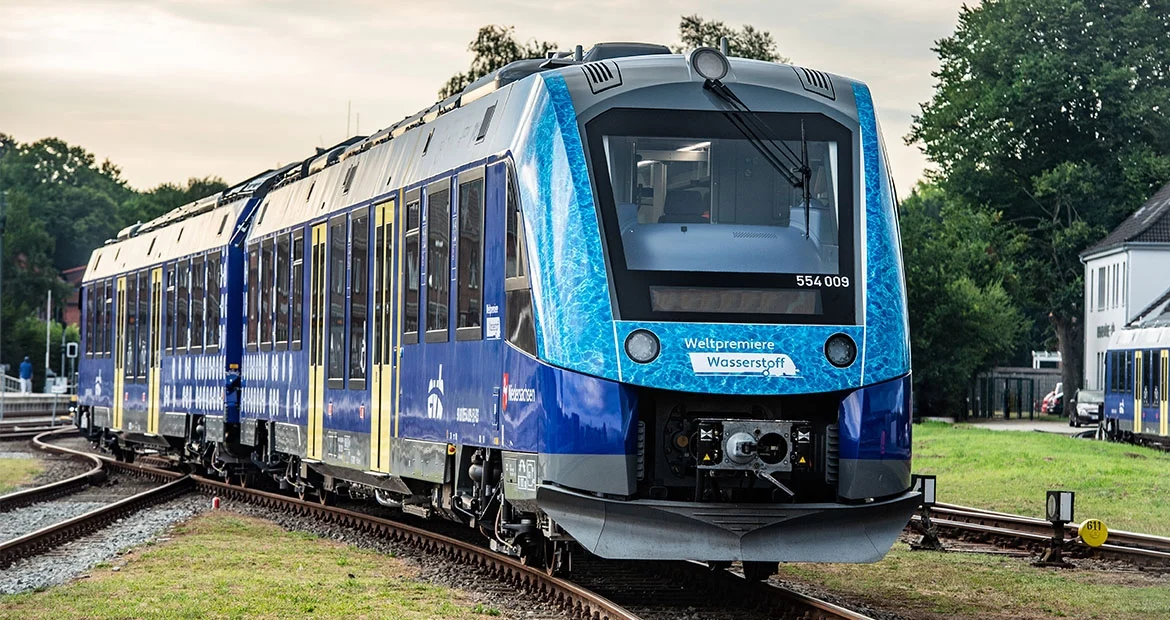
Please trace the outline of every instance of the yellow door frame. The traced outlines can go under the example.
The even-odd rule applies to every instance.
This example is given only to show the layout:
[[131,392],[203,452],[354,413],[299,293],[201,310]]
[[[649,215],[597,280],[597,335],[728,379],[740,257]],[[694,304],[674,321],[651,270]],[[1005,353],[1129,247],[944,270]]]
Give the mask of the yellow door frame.
[[121,430],[124,405],[125,401],[125,364],[127,319],[126,306],[126,276],[117,278],[115,300],[117,304],[115,326],[116,330],[114,346],[114,376],[112,400],[113,419],[111,425],[114,430]]
[[381,265],[381,272],[375,275],[381,279],[376,290],[374,330],[375,348],[380,353],[378,364],[373,365],[371,374],[370,471],[390,474],[390,439],[393,397],[392,390],[395,367],[393,353],[393,324],[388,320],[391,315],[389,308],[395,297],[393,292],[394,274],[393,264],[394,230],[396,200],[392,198],[374,207],[375,230],[381,229],[382,233],[376,236],[375,244],[376,262]]
[[325,290],[325,273],[327,262],[325,254],[327,243],[327,224],[323,222],[312,227],[311,235],[310,274],[310,338],[309,393],[306,455],[308,459],[321,460],[323,449],[324,388],[325,322],[326,299]]
[[148,373],[149,407],[148,411],[147,434],[159,434],[159,425],[161,402],[160,388],[161,384],[162,324],[162,268],[156,268],[151,271],[150,347],[149,352],[150,360]]

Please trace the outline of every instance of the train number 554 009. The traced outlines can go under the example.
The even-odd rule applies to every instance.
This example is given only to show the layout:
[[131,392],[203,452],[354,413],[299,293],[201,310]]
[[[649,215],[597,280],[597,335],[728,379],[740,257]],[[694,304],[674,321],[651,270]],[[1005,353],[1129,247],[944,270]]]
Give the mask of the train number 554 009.
[[850,278],[847,276],[831,276],[809,275],[797,275],[796,280],[797,286],[808,287],[845,288],[850,287]]

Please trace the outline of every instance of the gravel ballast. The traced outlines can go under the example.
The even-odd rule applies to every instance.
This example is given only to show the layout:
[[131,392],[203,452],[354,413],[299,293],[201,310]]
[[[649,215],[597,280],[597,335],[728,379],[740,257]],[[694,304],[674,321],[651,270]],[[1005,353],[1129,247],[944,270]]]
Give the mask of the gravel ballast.
[[19,561],[0,573],[0,594],[12,594],[62,584],[83,574],[99,563],[108,561],[121,553],[155,539],[174,525],[208,509],[210,504],[205,496],[189,495],[133,514],[102,530],[56,548],[47,553]]

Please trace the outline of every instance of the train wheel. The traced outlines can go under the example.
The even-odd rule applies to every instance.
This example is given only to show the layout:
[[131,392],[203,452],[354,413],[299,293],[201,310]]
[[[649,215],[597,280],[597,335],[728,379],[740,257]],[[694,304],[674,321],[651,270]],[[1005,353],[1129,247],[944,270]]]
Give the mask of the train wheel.
[[758,582],[767,580],[772,575],[776,573],[778,569],[778,563],[774,562],[743,562],[743,570],[745,578],[751,582]]
[[302,501],[306,501],[307,489],[304,485],[298,485],[295,489],[295,494],[298,499]]
[[322,506],[329,506],[333,504],[332,494],[324,489],[320,489],[317,493],[317,502]]
[[546,574],[550,576],[560,576],[568,573],[571,565],[570,556],[570,549],[566,543],[559,543],[551,541],[547,541],[545,545],[544,556],[544,569]]

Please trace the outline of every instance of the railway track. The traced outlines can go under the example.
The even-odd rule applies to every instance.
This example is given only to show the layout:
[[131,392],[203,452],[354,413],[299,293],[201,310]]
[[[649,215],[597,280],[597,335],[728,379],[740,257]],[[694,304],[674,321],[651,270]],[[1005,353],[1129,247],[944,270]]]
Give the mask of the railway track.
[[[957,505],[939,503],[932,508],[931,521],[942,533],[983,542],[992,541],[1000,544],[1031,549],[1046,546],[1053,536],[1053,526],[1049,522],[1039,519]],[[1170,568],[1170,538],[1120,531],[1110,531],[1107,543],[1097,548],[1090,547],[1078,539],[1078,525],[1069,523],[1065,528],[1065,539],[1075,541],[1066,545],[1066,552],[1076,557],[1097,557],[1128,562],[1142,567]]]
[[[554,604],[571,616],[596,620],[638,620],[644,617],[677,617],[672,610],[661,611],[646,585],[655,583],[644,578],[642,588],[609,588],[613,593],[638,604],[637,613],[593,590],[602,588],[591,580],[579,579],[575,573],[569,580],[555,577],[478,545],[400,522],[340,507],[324,505],[251,488],[246,488],[199,476],[185,476],[151,466],[161,464],[153,460],[126,463],[53,444],[39,437],[33,441],[37,448],[53,453],[82,455],[100,460],[104,468],[131,472],[136,475],[169,477],[174,480],[166,486],[177,491],[193,490],[232,501],[243,502],[332,524],[413,548],[427,555],[469,567],[521,591]],[[608,563],[611,571],[609,582],[614,583],[613,567],[621,565],[622,574],[642,574],[648,568],[653,568],[653,574],[663,575],[721,595],[718,604],[737,599],[739,605],[724,611],[727,618],[743,618],[745,609],[755,610],[765,617],[866,620],[866,616],[773,584],[749,582],[738,575],[725,571],[712,571],[704,565],[689,563],[616,563]],[[659,600],[677,599],[679,590],[669,591],[657,587]]]
[[43,433],[65,429],[71,429],[72,427],[59,425],[55,427],[49,426],[31,426],[27,427],[18,425],[5,425],[0,428],[0,441],[9,441],[26,440],[31,439]]

